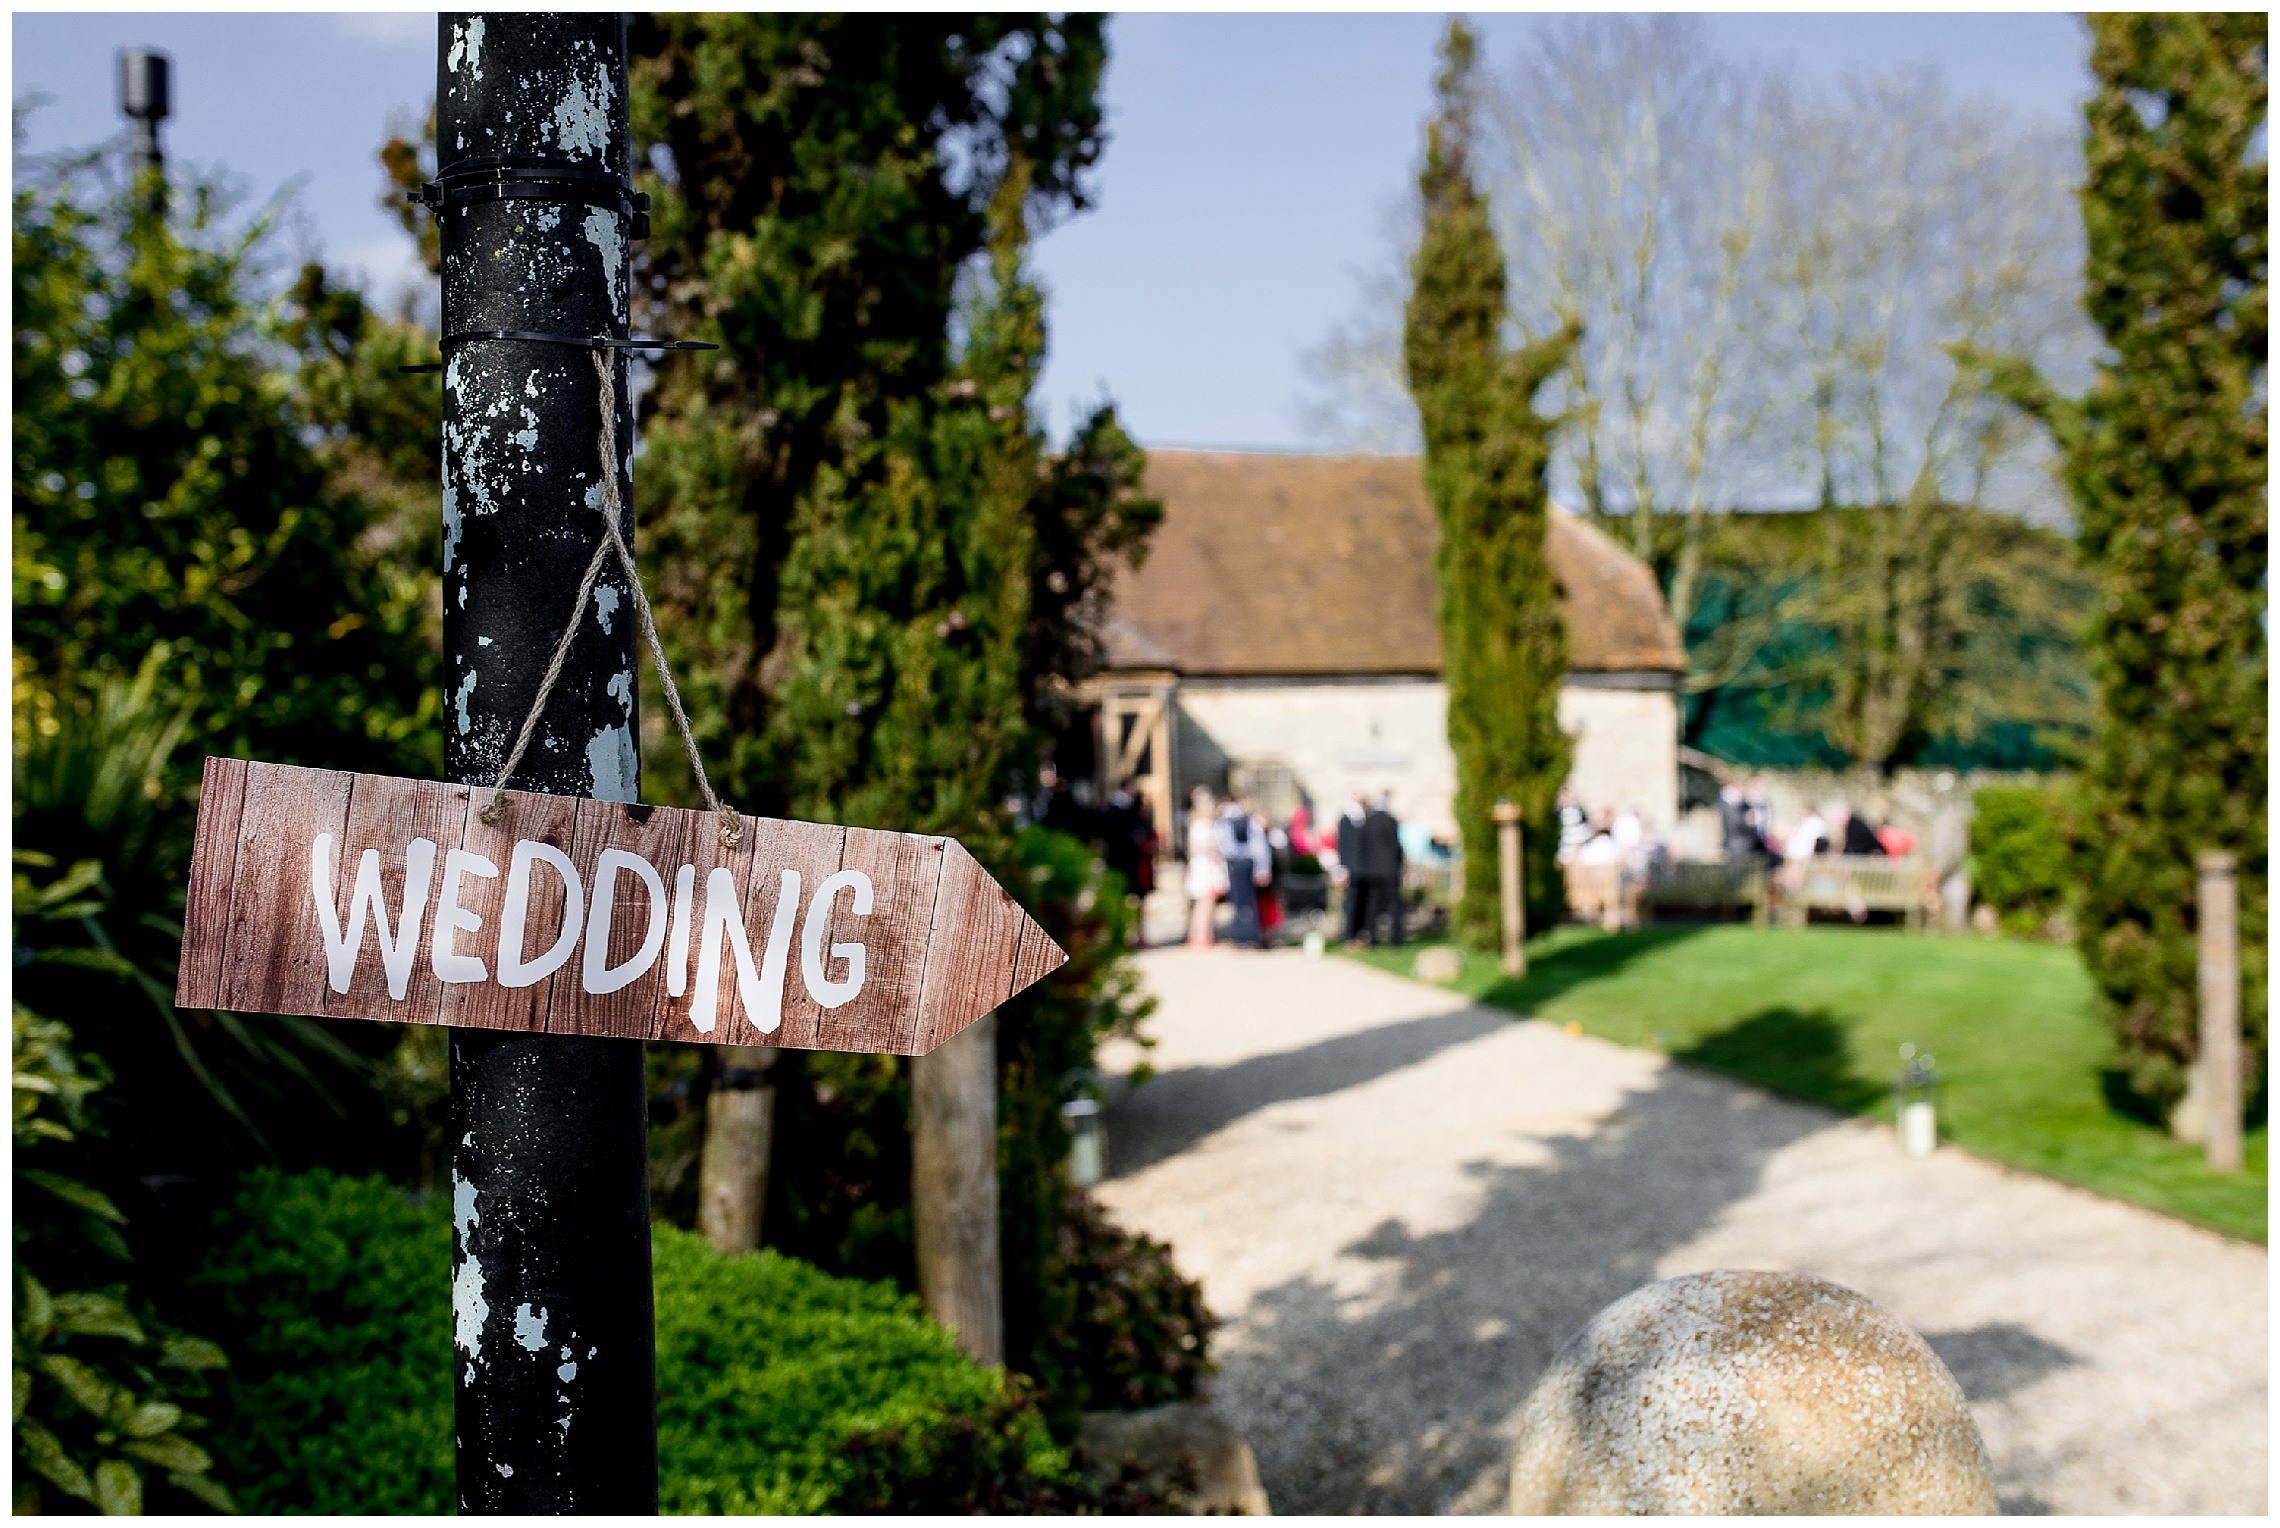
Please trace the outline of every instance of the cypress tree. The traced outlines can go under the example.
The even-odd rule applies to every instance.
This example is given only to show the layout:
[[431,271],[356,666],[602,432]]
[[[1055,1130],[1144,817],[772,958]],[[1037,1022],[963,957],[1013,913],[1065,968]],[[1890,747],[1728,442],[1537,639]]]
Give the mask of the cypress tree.
[[[806,598],[786,593],[795,537],[815,525],[820,497],[862,497],[897,458],[880,443],[924,413],[956,363],[950,338],[961,273],[988,245],[990,203],[1019,155],[1038,211],[1083,208],[1081,177],[1102,148],[1097,91],[1106,56],[1100,17],[642,12],[631,23],[631,111],[655,201],[654,232],[638,258],[637,316],[655,331],[720,342],[719,353],[667,360],[645,405],[643,470],[636,476],[645,560],[654,568],[662,625],[718,786],[751,811],[787,812],[801,771],[835,766],[786,761],[774,713],[795,649],[779,618]],[[664,790],[687,782],[677,749],[659,732],[645,762]],[[966,151],[957,175],[939,152],[946,138]]]
[[1475,39],[1461,21],[1451,22],[1421,180],[1425,234],[1412,262],[1413,290],[1405,311],[1404,351],[1408,385],[1423,424],[1427,488],[1439,521],[1438,573],[1449,735],[1457,767],[1456,813],[1468,867],[1458,924],[1467,939],[1490,942],[1500,926],[1494,803],[1508,798],[1522,809],[1530,926],[1543,927],[1565,904],[1556,866],[1556,795],[1570,768],[1570,743],[1557,724],[1557,698],[1567,661],[1566,643],[1544,547],[1548,506],[1545,476],[1555,422],[1536,413],[1533,395],[1566,358],[1579,335],[1574,324],[1514,351],[1505,349],[1506,266],[1468,164],[1477,113]]
[[[1029,405],[1046,344],[1042,296],[1024,269],[1032,218],[1084,205],[1079,178],[1101,147],[1097,90],[1106,56],[1099,17],[647,16],[634,26],[634,124],[657,168],[655,230],[644,272],[658,330],[720,340],[720,355],[668,360],[651,399],[640,493],[662,615],[722,790],[751,811],[958,837],[1070,952],[1070,963],[999,1010],[1000,1206],[1008,1362],[1051,1391],[1057,1425],[1136,1372],[1186,1373],[1197,1351],[1079,1353],[1086,1304],[1127,1294],[1080,1287],[1087,1229],[1069,1194],[1062,1102],[1091,1067],[1099,1037],[1131,1026],[1146,1004],[1126,966],[1122,897],[1101,882],[1087,847],[1034,830],[1018,837],[1001,806],[1073,681],[1099,660],[1093,618],[1115,565],[1136,558],[1161,511],[1139,493],[1144,457],[1103,404],[1054,452]],[[778,1062],[773,1155],[764,1235],[770,1245],[839,1272],[912,1281],[908,1068],[896,1057],[805,1053]]]
[[774,698],[768,751],[794,817],[958,837],[983,860],[1004,859],[997,797],[1023,737],[1021,674],[1033,537],[1026,514],[1045,452],[1027,411],[1027,390],[1043,351],[1042,301],[1021,273],[1027,175],[1017,162],[993,204],[989,274],[969,308],[965,352],[944,382],[927,395],[895,401],[881,437],[857,442],[843,463],[822,472],[794,518],[778,608],[781,681]]
[[2266,1047],[2266,716],[2268,168],[2262,143],[2268,96],[2267,19],[2257,15],[2093,15],[2094,94],[2086,106],[2087,308],[2110,346],[2092,390],[2079,401],[2059,398],[2021,363],[1978,357],[1998,386],[2052,424],[2079,516],[2081,548],[2103,587],[2090,638],[2103,715],[2080,833],[2082,949],[2111,1016],[2134,1087],[2166,1106],[2183,1097],[2196,1047],[2195,852],[2223,848],[2239,856],[2246,1043],[2259,1076]]

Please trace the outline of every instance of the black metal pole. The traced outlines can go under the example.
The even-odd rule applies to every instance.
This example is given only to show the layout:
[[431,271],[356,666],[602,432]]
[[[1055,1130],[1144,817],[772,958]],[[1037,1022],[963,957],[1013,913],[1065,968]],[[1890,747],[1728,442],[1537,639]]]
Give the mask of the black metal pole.
[[[623,1040],[454,1029],[451,1043],[457,1483],[462,1512],[653,1513],[656,1508],[654,1361],[643,1046]],[[620,14],[494,13],[440,17],[437,104],[444,335],[498,329],[568,335],[627,335],[629,210],[573,195],[627,174],[625,22]],[[443,414],[445,727],[447,775],[486,788],[496,780],[538,689],[602,527],[594,352],[563,344],[485,339],[450,345],[445,356]],[[623,573],[610,566],[512,785],[553,794],[631,801],[638,798],[634,611]],[[632,440],[623,351],[613,351],[620,442]],[[480,186],[518,177],[517,195],[483,197]],[[630,505],[630,474],[620,450],[620,501]]]

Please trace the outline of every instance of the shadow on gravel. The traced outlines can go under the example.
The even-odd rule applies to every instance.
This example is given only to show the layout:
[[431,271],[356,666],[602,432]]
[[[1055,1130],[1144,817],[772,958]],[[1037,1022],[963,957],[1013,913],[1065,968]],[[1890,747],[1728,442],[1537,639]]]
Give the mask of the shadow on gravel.
[[1389,1024],[1288,1051],[1253,1057],[1226,1066],[1182,1068],[1157,1074],[1116,1101],[1109,1118],[1111,1168],[1117,1176],[1138,1171],[1177,1153],[1216,1130],[1271,1104],[1341,1091],[1427,1059],[1442,1050],[1480,1038],[1512,1023],[1511,1016],[1478,1007]]
[[[1976,1405],[2008,1401],[2015,1392],[2053,1373],[2082,1365],[2083,1357],[2014,1323],[1996,1322],[1969,1329],[1921,1334],[1955,1378],[1968,1400]],[[2052,1516],[2054,1508],[2031,1493],[2015,1492],[1999,1495],[1999,1513],[2005,1516]]]
[[1997,1401],[2051,1373],[2082,1364],[2080,1356],[2013,1323],[1994,1323],[1975,1328],[1943,1333],[1924,1333],[1925,1340],[1954,1376],[1970,1402]]
[[1832,1123],[1829,1114],[1674,1067],[1624,1101],[1620,1113],[1591,1136],[1552,1139],[1550,1162],[1529,1168],[1476,1166],[1487,1193],[1479,1216],[1460,1228],[1418,1237],[1389,1220],[1345,1252],[1397,1265],[1396,1293],[1378,1309],[1349,1309],[1321,1282],[1301,1279],[1261,1294],[1242,1325],[1240,1350],[1225,1350],[1217,1401],[1257,1451],[1263,1481],[1277,1511],[1299,1513],[1503,1512],[1509,1439],[1503,1428],[1561,1345],[1609,1302],[1655,1279],[1657,1261],[1756,1190],[1767,1159],[1783,1147]]

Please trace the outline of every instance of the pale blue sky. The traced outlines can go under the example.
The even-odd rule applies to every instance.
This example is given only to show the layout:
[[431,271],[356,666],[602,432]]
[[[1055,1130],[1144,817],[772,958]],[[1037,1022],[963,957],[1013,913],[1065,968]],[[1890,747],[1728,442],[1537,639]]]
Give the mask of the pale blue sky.
[[[1442,16],[1417,14],[1127,14],[1112,20],[1107,100],[1112,141],[1097,178],[1097,207],[1041,240],[1036,263],[1050,295],[1053,347],[1040,392],[1056,423],[1106,390],[1143,443],[1299,448],[1304,355],[1355,302],[1354,272],[1382,254],[1382,209],[1405,192],[1418,149]],[[113,55],[124,45],[156,46],[174,57],[174,116],[166,130],[172,159],[231,170],[257,198],[297,182],[295,238],[387,290],[413,270],[404,238],[378,203],[383,187],[374,152],[393,118],[414,119],[433,89],[433,14],[15,14],[12,96],[50,98],[26,121],[19,147],[34,152],[89,144],[118,132]],[[2051,120],[2068,115],[2088,90],[2083,25],[2073,14],[1781,14],[1724,14],[1706,18],[1716,45],[1738,58],[1792,63],[1806,81],[1833,81],[1849,71],[1931,64],[1959,91],[1989,96]],[[1507,14],[1476,17],[1493,66],[1524,42],[1537,17]]]

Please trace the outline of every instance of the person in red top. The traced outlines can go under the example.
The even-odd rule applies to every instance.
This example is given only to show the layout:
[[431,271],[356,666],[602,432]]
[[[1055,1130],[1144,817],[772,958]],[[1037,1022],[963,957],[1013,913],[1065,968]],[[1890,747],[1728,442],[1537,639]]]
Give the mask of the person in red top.
[[1309,808],[1302,802],[1293,809],[1288,825],[1287,832],[1290,851],[1294,855],[1311,855],[1317,853],[1311,826],[1311,814]]

